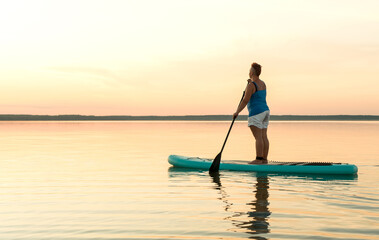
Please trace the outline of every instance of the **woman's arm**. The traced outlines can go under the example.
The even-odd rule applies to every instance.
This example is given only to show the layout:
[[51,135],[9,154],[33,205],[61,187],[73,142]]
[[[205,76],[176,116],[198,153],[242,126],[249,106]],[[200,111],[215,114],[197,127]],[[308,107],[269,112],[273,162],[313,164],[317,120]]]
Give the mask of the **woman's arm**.
[[243,99],[238,107],[236,111],[233,115],[234,118],[236,118],[241,111],[245,108],[249,101],[251,97],[255,90],[254,85],[249,78],[248,82],[250,83],[246,86],[245,93],[245,95]]

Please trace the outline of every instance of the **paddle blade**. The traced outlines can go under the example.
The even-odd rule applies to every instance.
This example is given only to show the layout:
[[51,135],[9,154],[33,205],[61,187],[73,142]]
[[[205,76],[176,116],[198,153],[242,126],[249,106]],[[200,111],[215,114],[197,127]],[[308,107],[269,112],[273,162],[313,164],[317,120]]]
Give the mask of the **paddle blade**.
[[212,163],[211,167],[209,169],[209,173],[216,172],[220,171],[219,170],[220,163],[221,159],[221,151],[215,158]]

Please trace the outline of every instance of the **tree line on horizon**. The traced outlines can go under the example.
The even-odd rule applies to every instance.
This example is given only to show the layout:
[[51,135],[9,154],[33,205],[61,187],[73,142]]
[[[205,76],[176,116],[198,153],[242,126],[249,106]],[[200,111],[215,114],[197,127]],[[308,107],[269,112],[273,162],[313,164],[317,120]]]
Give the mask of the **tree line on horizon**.
[[[119,115],[100,116],[90,115],[38,115],[16,114],[0,114],[0,121],[124,121],[128,120],[131,121],[135,120],[156,121],[172,120],[181,121],[227,121],[232,119],[232,115],[194,115],[172,116],[141,116]],[[271,115],[269,120],[280,121],[329,121],[375,121],[379,120],[379,115]],[[240,115],[236,120],[247,120],[247,115]]]

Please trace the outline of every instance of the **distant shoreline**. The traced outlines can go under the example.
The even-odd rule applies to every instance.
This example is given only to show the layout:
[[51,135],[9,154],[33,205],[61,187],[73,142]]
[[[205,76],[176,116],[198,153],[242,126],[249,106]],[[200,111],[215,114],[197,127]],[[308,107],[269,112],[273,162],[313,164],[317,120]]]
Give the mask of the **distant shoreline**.
[[[228,121],[232,119],[232,115],[193,115],[171,116],[140,116],[118,115],[101,116],[89,115],[30,115],[0,114],[0,121]],[[379,115],[272,115],[269,120],[276,121],[379,121]],[[237,121],[246,121],[248,115],[240,115],[237,119]]]

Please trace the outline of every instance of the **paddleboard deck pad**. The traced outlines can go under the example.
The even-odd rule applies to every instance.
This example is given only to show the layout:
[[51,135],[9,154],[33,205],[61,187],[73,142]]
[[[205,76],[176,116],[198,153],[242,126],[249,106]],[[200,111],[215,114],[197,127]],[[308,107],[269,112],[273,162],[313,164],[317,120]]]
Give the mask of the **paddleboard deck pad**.
[[[248,164],[248,161],[234,160],[221,160],[220,166],[220,170],[242,171],[263,172],[290,173],[300,173],[323,174],[356,174],[358,170],[357,166],[350,164],[343,163],[321,162],[280,162],[270,161],[266,164]],[[213,159],[202,158],[196,157],[189,157],[177,155],[170,155],[168,158],[168,162],[172,165],[176,167],[180,167],[198,169],[208,170],[213,162]]]

